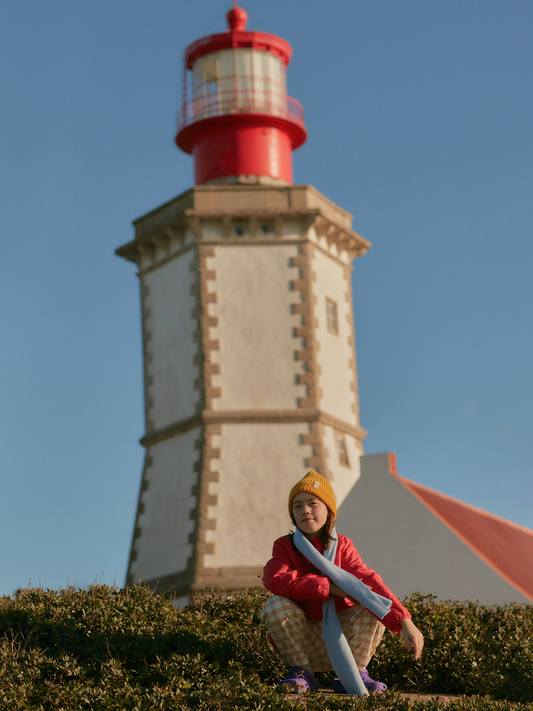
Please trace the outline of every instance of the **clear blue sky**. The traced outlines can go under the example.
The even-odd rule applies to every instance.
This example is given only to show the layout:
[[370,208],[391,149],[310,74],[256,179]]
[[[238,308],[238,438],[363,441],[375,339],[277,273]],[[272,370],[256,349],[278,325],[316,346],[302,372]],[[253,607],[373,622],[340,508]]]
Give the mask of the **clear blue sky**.
[[[295,52],[288,76],[289,93],[304,104],[310,140],[294,154],[295,182],[311,184],[354,215],[354,228],[375,245],[353,271],[362,424],[368,429],[366,452],[395,451],[400,474],[533,529],[532,263],[533,259],[533,3],[529,0],[290,0],[242,0],[252,29],[275,32],[291,42]],[[133,238],[131,221],[192,186],[192,162],[173,145],[175,117],[180,103],[183,49],[196,38],[225,29],[230,0],[90,0],[7,0],[0,10],[1,299],[0,412],[1,419],[0,594],[30,584],[50,587],[124,581],[142,465],[143,406],[139,295],[135,267],[114,255],[114,249]]]

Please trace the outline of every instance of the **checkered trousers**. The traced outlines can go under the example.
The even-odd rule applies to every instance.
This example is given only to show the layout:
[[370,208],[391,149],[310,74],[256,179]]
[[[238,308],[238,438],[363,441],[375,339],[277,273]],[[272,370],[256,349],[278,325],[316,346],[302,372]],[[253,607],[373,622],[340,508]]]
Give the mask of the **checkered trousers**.
[[[260,617],[266,626],[277,650],[290,666],[297,666],[316,671],[334,671],[322,635],[322,622],[309,619],[299,607],[285,597],[274,595],[267,600],[260,613]],[[367,666],[384,634],[385,628],[368,610],[359,604],[337,613],[340,623],[357,665],[360,670]]]

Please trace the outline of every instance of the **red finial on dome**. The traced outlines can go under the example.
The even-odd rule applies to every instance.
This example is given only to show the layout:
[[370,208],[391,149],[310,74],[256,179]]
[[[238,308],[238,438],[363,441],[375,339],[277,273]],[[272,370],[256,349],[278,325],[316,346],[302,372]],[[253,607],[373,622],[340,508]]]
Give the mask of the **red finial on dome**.
[[227,21],[231,32],[241,31],[245,31],[248,18],[246,11],[242,8],[238,7],[236,0],[234,3],[234,8],[227,13]]

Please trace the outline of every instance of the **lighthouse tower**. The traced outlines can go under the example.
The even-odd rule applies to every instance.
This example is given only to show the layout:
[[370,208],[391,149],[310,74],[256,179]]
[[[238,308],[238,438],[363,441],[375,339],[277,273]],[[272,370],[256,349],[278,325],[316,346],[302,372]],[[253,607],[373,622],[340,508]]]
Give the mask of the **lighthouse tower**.
[[184,99],[175,143],[194,159],[195,187],[135,221],[135,239],[117,250],[119,255],[138,264],[142,307],[146,433],[141,441],[146,452],[127,578],[128,585],[140,581],[181,597],[209,587],[241,588],[256,585],[275,538],[288,532],[286,497],[293,484],[312,467],[330,480],[340,503],[360,476],[359,462],[365,431],[360,427],[351,288],[351,262],[371,245],[351,229],[352,216],[310,186],[292,184],[292,153],[307,138],[301,105],[286,94],[286,72],[293,49],[278,36],[246,29],[247,13],[236,6],[227,15],[229,30],[194,41],[185,51]]

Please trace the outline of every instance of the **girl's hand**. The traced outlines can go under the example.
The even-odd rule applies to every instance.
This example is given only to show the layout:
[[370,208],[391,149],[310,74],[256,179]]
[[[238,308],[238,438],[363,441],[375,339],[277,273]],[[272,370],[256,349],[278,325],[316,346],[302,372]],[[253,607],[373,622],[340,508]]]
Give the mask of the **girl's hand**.
[[419,658],[423,649],[424,641],[423,635],[410,619],[407,618],[402,620],[401,624],[402,626],[402,633],[405,645],[408,651],[413,651],[415,661]]
[[331,581],[330,582],[330,595],[333,595],[348,599],[355,603],[356,602],[353,597],[352,597],[346,593]]
[[347,597],[347,594],[331,581],[330,582],[330,595],[333,595],[341,597]]

